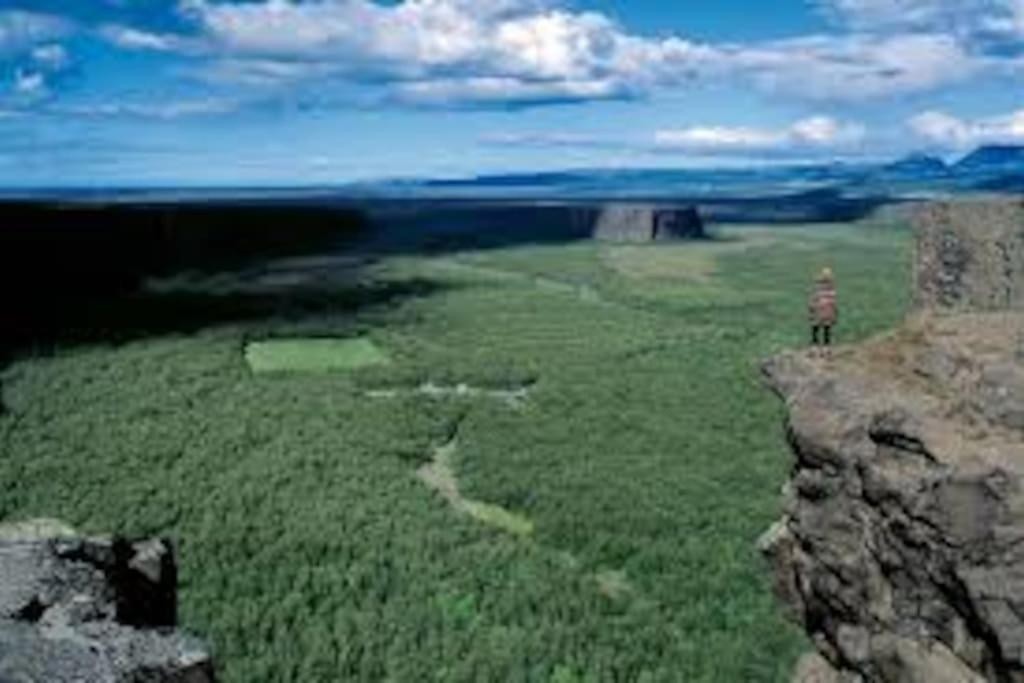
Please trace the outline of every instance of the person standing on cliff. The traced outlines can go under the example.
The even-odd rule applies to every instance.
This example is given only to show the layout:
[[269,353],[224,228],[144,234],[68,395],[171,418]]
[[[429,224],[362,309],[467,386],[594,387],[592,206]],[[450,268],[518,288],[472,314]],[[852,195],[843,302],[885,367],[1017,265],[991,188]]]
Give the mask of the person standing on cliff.
[[836,324],[838,317],[838,310],[834,277],[831,269],[826,267],[822,269],[814,284],[809,300],[809,315],[811,326],[811,335],[812,347],[820,347],[826,356],[830,355],[830,348],[832,341],[832,327]]

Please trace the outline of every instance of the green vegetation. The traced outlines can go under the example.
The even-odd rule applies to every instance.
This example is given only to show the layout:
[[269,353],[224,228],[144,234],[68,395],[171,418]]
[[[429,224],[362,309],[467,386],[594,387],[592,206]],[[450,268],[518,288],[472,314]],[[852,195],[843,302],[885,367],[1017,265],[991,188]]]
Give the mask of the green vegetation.
[[353,369],[388,362],[388,358],[370,339],[342,339],[316,338],[308,339],[299,338],[295,339],[277,339],[250,342],[246,345],[245,356],[253,372],[322,372]]
[[[780,429],[781,407],[759,384],[756,361],[770,353],[806,343],[805,297],[812,275],[825,263],[837,272],[842,315],[840,341],[862,338],[897,322],[905,305],[908,233],[869,225],[730,228],[713,244],[639,247],[584,243],[387,259],[365,273],[361,291],[410,291],[410,296],[355,307],[352,288],[318,292],[316,312],[282,302],[280,318],[207,325],[189,334],[167,334],[113,346],[82,346],[12,364],[2,378],[7,412],[0,417],[0,520],[55,516],[85,530],[169,535],[179,542],[182,623],[213,641],[227,683],[342,681],[786,681],[805,640],[780,614],[753,543],[779,512],[779,490],[791,462]],[[392,361],[337,373],[251,373],[242,352],[248,339],[371,335]],[[462,496],[531,524],[532,533],[512,533],[463,513],[418,475],[440,447],[458,440],[450,462]],[[425,384],[490,388],[531,387],[521,406],[472,395],[427,396],[411,391],[368,399],[373,390]],[[321,357],[305,347],[287,358]]]

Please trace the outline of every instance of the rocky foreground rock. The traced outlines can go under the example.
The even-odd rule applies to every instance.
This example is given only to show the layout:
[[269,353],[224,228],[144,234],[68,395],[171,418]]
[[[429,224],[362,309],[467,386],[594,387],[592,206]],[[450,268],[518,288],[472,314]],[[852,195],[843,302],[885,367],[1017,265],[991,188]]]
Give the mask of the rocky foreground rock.
[[[931,207],[926,233],[919,240],[917,283],[942,283],[944,289],[917,293],[918,309],[898,330],[858,346],[838,350],[831,361],[795,351],[766,361],[763,368],[768,384],[786,401],[786,434],[796,461],[785,494],[785,514],[759,542],[773,567],[777,593],[814,642],[816,653],[802,660],[794,678],[805,683],[870,681],[940,683],[1024,681],[1024,315],[1010,303],[1021,300],[1016,292],[1002,292],[1003,310],[993,310],[999,289],[1020,281],[1015,252],[998,260],[1000,275],[992,278],[991,261],[971,249],[992,247],[978,231],[991,230],[1007,245],[1024,233],[1024,213],[999,224],[979,224],[969,210]],[[1006,206],[976,205],[981,215],[1006,215]],[[945,259],[953,244],[963,258]]]
[[156,539],[132,542],[121,539],[85,538],[59,522],[39,521],[0,527],[0,683],[213,683],[214,671],[210,654],[201,642],[176,630],[176,570],[172,551],[167,542]]

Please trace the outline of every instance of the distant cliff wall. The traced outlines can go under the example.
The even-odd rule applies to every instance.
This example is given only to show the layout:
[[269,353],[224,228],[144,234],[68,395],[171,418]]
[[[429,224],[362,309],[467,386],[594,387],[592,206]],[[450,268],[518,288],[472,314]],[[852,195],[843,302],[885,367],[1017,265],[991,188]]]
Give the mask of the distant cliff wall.
[[375,204],[367,212],[375,229],[369,235],[371,251],[437,251],[494,248],[527,244],[555,244],[588,239],[641,243],[704,238],[706,234],[701,216],[694,206],[610,201],[547,202],[507,201],[412,201]]
[[596,240],[645,243],[692,239],[700,239],[706,237],[704,226],[697,209],[692,207],[666,207],[637,204],[609,204],[597,212],[592,234]]

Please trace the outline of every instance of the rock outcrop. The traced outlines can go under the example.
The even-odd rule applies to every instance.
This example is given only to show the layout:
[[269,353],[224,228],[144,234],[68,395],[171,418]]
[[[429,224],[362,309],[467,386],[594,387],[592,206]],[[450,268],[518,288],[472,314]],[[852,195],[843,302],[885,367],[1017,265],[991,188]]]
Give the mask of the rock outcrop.
[[694,207],[666,207],[632,204],[609,204],[599,211],[594,222],[593,235],[595,239],[610,241],[643,243],[689,239],[700,239],[706,237],[704,226],[699,214]]
[[[785,514],[759,541],[773,568],[776,592],[810,635],[818,654],[802,661],[795,680],[915,682],[1024,681],[1024,312],[987,310],[992,299],[973,297],[988,286],[988,270],[967,267],[956,287],[963,292],[950,316],[946,300],[918,291],[920,310],[896,331],[855,347],[839,349],[830,361],[795,351],[769,360],[762,366],[769,385],[785,400],[788,413],[786,434],[796,461],[785,491]],[[1008,227],[1000,222],[978,228],[976,215],[1004,215],[1005,205],[976,205],[972,208],[931,206],[923,219],[920,259],[933,258],[931,230],[947,232],[968,248],[967,263],[975,263],[972,249],[982,238],[964,232]],[[916,282],[930,285],[937,280],[919,275]]]
[[968,201],[936,203],[923,207],[916,216],[917,250],[914,273],[914,303],[917,308],[949,312],[969,310],[1024,310],[1024,203],[1020,200]]
[[166,541],[155,539],[133,542],[120,539],[84,538],[60,523],[46,520],[0,527],[0,681],[25,681],[55,683],[213,683],[214,673],[210,654],[201,642],[176,630],[176,570],[172,549]]

